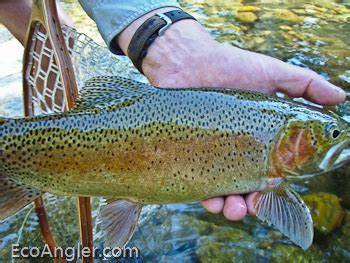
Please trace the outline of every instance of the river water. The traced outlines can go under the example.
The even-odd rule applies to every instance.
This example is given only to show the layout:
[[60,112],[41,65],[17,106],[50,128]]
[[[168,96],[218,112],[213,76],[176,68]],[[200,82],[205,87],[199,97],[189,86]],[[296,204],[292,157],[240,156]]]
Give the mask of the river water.
[[[221,215],[212,215],[204,211],[199,204],[187,204],[156,206],[147,207],[130,245],[139,247],[141,251],[139,262],[153,261],[170,262],[338,262],[350,262],[350,182],[349,165],[331,174],[312,179],[294,187],[301,193],[311,209],[316,229],[314,242],[309,250],[304,251],[295,246],[278,232],[250,217],[246,217],[242,222],[229,222]],[[273,56],[289,63],[314,70],[333,83],[342,87],[350,94],[350,1],[296,1],[276,0],[247,1],[218,0],[200,1],[184,0],[180,3],[203,24],[218,41]],[[20,44],[0,25],[0,116],[22,116],[21,62],[23,49]],[[18,243],[22,245],[43,246],[37,220],[32,207],[29,206],[0,224],[0,260],[9,261],[11,244]],[[53,232],[58,243],[63,246],[73,246],[79,238],[75,198],[58,197],[46,194],[45,200]],[[72,17],[78,30],[93,38],[98,43],[103,44],[92,22],[75,1],[61,1],[62,5]],[[102,244],[102,235],[97,218],[100,200],[93,198],[93,211],[95,239],[96,244]],[[350,102],[346,102],[334,109],[346,119],[350,119]],[[121,71],[134,78],[140,79],[128,62],[122,59]]]

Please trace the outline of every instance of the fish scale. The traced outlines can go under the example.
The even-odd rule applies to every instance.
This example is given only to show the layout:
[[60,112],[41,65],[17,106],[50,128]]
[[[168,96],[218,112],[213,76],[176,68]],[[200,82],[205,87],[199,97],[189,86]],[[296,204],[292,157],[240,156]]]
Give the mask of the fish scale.
[[[339,138],[330,138],[327,129],[348,129],[340,119],[327,112],[285,100],[252,92],[223,89],[202,88],[198,89],[161,89],[118,77],[100,77],[87,82],[74,109],[68,113],[22,119],[1,119],[0,124],[0,178],[12,180],[28,187],[28,191],[36,193],[48,192],[60,195],[91,196],[102,196],[111,201],[103,214],[110,219],[110,213],[137,214],[143,204],[189,202],[202,200],[215,196],[246,193],[254,191],[270,191],[280,186],[287,172],[297,172],[305,166],[310,173],[318,169],[317,164],[321,161],[328,149],[348,139],[348,132],[343,132]],[[300,245],[302,241],[273,218],[276,212],[265,210],[272,206],[261,206],[269,200],[262,195],[260,202],[261,218],[271,222]],[[284,193],[293,197],[284,202],[294,200],[301,214],[308,212],[292,190],[279,189],[278,194]],[[124,235],[119,232],[121,244],[127,242],[127,231],[121,231],[125,228],[133,229],[138,217],[130,216],[132,224],[118,228]],[[310,218],[306,215],[299,220],[305,220],[309,230]],[[22,206],[33,198],[24,198]],[[111,212],[108,207],[112,207],[118,212]],[[324,146],[316,149],[315,144]]]

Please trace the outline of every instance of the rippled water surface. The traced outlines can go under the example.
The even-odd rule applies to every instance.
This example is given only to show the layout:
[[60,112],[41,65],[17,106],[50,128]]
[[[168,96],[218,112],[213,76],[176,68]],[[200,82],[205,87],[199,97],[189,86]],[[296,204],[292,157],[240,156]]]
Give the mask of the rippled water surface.
[[[140,261],[184,262],[194,261],[203,262],[287,262],[350,262],[350,182],[349,165],[331,174],[313,179],[295,187],[300,191],[312,210],[316,231],[314,243],[309,250],[304,251],[293,245],[279,233],[249,217],[242,222],[235,223],[225,220],[222,215],[212,215],[207,213],[197,204],[189,204],[158,206],[150,206],[146,208],[140,224],[130,244],[140,247],[142,254]],[[313,69],[326,78],[350,92],[350,1],[327,1],[323,2],[293,1],[243,1],[221,0],[199,1],[183,0],[182,4],[185,9],[195,15],[218,41],[270,55],[296,65]],[[2,26],[0,29],[0,116],[22,116],[21,91],[21,68],[22,48]],[[0,260],[10,260],[10,244],[19,242],[23,245],[43,245],[33,207],[29,206],[0,224]],[[54,234],[59,244],[65,246],[73,246],[79,238],[76,209],[76,199],[47,195],[45,199]],[[102,42],[91,20],[89,20],[75,1],[64,1],[63,6],[73,18],[78,30],[94,38],[98,43]],[[350,120],[350,109],[349,102],[345,102],[336,109],[346,119]],[[97,244],[101,244],[101,234],[99,224],[95,223],[95,236]],[[120,65],[131,76],[138,78],[127,62]],[[93,216],[95,221],[98,213],[99,199],[95,198]]]

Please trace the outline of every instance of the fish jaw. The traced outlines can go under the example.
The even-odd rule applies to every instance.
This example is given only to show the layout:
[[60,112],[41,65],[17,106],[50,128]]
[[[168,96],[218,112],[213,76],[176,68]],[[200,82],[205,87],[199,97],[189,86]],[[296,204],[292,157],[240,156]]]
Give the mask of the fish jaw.
[[[333,165],[339,166],[340,163],[344,163],[343,162],[338,160],[341,154],[344,150],[345,148],[349,146],[349,142],[345,141],[343,141],[331,147],[328,151],[324,158],[319,165],[320,170],[326,171],[332,168]],[[346,161],[350,160],[350,156],[347,160],[343,160]]]
[[348,148],[343,149],[342,153],[339,156],[336,160],[334,165],[337,166],[343,165],[344,164],[350,162],[350,148],[346,147]]

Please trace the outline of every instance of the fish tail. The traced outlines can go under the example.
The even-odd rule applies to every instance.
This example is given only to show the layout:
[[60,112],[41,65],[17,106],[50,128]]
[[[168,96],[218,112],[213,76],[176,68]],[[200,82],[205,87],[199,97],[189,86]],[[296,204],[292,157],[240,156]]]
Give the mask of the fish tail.
[[13,215],[15,213],[19,210],[27,205],[42,194],[40,191],[17,181],[13,176],[7,175],[6,170],[6,166],[4,162],[6,159],[6,155],[4,147],[4,142],[1,137],[4,136],[3,131],[3,126],[10,120],[5,118],[0,117],[0,220],[1,221],[9,216]]
[[42,194],[39,190],[25,185],[15,180],[1,174],[0,175],[0,221],[12,215],[22,208],[29,204]]

